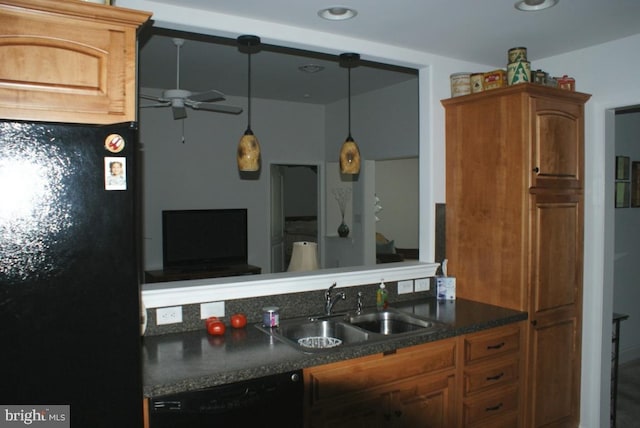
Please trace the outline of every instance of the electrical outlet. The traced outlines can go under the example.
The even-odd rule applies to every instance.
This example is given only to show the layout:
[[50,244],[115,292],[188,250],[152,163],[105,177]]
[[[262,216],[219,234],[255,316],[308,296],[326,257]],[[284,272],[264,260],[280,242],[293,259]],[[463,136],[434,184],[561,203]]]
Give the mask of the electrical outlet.
[[176,306],[172,307],[156,308],[156,321],[157,325],[161,325],[177,323],[182,323],[182,306]]
[[430,279],[428,278],[423,278],[419,279],[415,279],[415,292],[429,291],[430,287]]
[[225,317],[225,301],[218,301],[216,302],[202,303],[200,306],[200,319],[206,319],[213,316],[218,317]]
[[398,281],[398,294],[405,294],[412,293],[413,291],[413,280],[406,280],[404,281]]

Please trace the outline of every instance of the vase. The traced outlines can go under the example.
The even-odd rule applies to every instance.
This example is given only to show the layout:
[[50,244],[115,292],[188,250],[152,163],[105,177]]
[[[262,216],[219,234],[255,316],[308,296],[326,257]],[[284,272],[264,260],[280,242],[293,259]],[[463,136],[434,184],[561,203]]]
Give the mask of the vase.
[[342,221],[337,230],[340,237],[347,237],[349,233],[349,227]]

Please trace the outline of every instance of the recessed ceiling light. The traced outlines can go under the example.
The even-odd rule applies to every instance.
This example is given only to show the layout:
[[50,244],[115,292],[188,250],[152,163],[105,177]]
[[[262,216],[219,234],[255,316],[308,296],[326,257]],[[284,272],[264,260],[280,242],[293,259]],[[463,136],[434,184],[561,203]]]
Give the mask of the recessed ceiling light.
[[353,18],[358,14],[356,10],[341,6],[333,6],[319,11],[318,14],[321,18],[329,20],[347,20]]
[[312,64],[307,64],[299,67],[297,68],[301,71],[307,73],[316,73],[322,71],[325,67],[320,65]]
[[522,11],[537,11],[547,9],[552,7],[556,5],[559,0],[522,0],[514,4],[515,8]]

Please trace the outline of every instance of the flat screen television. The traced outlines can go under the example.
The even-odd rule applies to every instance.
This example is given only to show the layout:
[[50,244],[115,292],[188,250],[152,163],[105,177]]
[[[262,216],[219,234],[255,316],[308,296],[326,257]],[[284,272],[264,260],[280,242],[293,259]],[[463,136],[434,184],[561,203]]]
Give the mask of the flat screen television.
[[162,212],[163,244],[163,261],[164,269],[192,270],[222,268],[226,266],[246,265],[248,256],[247,233],[247,209],[200,209],[198,210],[166,210]]

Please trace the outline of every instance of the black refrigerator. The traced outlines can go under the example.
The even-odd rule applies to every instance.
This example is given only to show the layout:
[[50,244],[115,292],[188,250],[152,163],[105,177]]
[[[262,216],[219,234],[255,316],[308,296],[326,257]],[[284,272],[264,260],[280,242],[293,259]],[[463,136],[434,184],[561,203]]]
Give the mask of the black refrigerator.
[[103,126],[33,122],[0,121],[0,426],[23,426],[31,419],[30,426],[70,426],[75,428],[142,427],[142,388],[140,320],[139,228],[138,213],[137,128],[135,122]]

